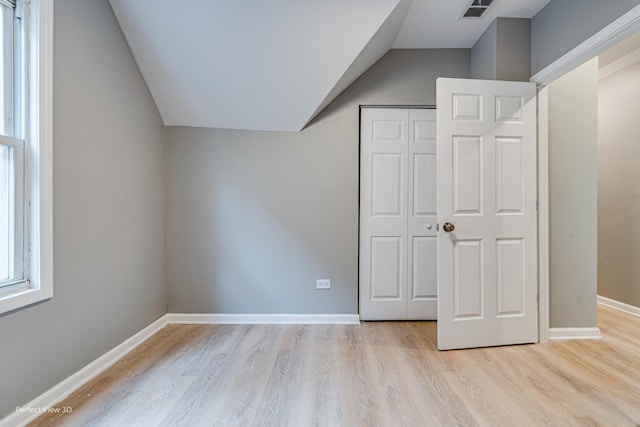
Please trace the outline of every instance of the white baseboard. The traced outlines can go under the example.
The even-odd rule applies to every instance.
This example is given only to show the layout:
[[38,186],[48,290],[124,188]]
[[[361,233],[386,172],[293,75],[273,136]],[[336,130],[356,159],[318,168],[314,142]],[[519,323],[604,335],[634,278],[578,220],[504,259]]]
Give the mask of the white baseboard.
[[76,390],[109,368],[128,353],[168,324],[314,324],[360,324],[359,316],[355,314],[313,314],[309,315],[303,314],[192,314],[168,313],[122,343],[56,385],[31,401],[17,408],[15,412],[0,420],[0,427],[9,427],[24,426],[31,422],[68,396]]
[[308,324],[359,324],[360,320],[358,314],[194,314],[168,313],[166,322],[174,324],[297,324],[301,325]]
[[166,314],[160,318],[108,352],[98,358],[31,401],[16,409],[14,413],[0,420],[0,427],[9,427],[24,426],[31,422],[68,396],[80,387],[110,367],[129,352],[167,325]]
[[549,340],[597,340],[602,339],[602,337],[600,329],[596,327],[592,327],[588,328],[549,328]]
[[626,313],[640,318],[640,307],[633,306],[628,304],[624,303],[605,297],[598,295],[597,298],[597,303],[604,306]]

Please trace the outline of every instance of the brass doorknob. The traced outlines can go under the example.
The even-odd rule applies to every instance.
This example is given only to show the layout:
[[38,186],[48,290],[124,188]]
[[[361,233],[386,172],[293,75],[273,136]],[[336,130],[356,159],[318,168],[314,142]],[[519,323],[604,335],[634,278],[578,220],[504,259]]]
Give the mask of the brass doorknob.
[[451,232],[455,230],[455,225],[451,223],[447,222],[443,224],[443,230],[446,232]]

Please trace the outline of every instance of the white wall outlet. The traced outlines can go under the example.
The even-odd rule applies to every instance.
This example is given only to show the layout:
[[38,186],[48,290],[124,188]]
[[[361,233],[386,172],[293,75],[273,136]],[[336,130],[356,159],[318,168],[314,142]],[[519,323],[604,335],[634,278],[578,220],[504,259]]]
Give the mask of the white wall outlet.
[[316,281],[316,289],[330,289],[331,287],[331,283],[330,279],[319,279],[317,280]]

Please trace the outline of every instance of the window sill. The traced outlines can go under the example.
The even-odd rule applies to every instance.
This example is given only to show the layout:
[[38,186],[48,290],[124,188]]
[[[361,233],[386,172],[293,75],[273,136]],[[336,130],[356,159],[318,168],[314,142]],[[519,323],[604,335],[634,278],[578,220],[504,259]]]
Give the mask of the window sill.
[[24,282],[15,287],[13,286],[5,294],[3,289],[0,295],[0,315],[12,311],[19,309],[44,300],[49,299],[53,296],[51,291],[30,287],[29,282]]

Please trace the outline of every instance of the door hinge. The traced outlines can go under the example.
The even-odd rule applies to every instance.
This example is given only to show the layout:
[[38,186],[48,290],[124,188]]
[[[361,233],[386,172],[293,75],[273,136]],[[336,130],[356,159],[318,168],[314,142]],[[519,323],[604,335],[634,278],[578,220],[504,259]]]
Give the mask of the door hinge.
[[440,231],[439,230],[440,226],[439,228],[439,223],[436,223],[436,231]]
[[540,201],[536,200],[536,212],[539,211],[539,202]]

